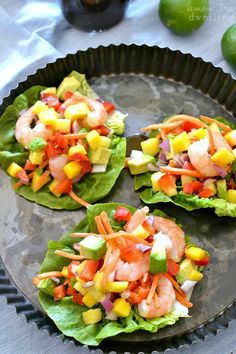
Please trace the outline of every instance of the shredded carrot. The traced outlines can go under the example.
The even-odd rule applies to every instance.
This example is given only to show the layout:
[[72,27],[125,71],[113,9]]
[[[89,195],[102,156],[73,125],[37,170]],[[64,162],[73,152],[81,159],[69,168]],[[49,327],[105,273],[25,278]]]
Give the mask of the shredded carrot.
[[183,305],[188,308],[190,308],[194,305],[192,303],[188,301],[185,297],[181,296],[179,292],[176,291],[176,299]]
[[213,155],[215,151],[214,140],[213,136],[212,131],[210,128],[210,127],[207,126],[208,137],[209,139],[210,150],[210,154]]
[[162,123],[149,125],[149,126],[142,128],[140,129],[143,131],[147,131],[161,129],[169,128],[172,129],[177,127],[183,123],[181,122],[166,123],[164,122]]
[[38,279],[45,279],[55,277],[63,277],[63,276],[62,272],[58,271],[50,271],[52,272],[47,272],[39,274],[37,276]]
[[86,258],[83,256],[73,254],[63,251],[59,250],[55,250],[55,254],[59,256],[74,260],[83,260]]
[[159,273],[160,274],[155,274],[153,278],[153,282],[152,282],[150,291],[147,297],[146,302],[149,305],[150,304],[152,300],[156,290],[158,283],[161,274]]
[[63,137],[69,140],[72,139],[82,139],[86,138],[86,137],[88,133],[70,133],[72,134],[67,134],[63,135]]
[[186,169],[176,168],[168,166],[160,166],[160,171],[166,173],[168,173],[172,175],[182,175],[195,177],[203,179],[205,177],[198,172],[199,171],[194,170],[190,170]]
[[148,272],[144,274],[143,279],[143,283],[146,283],[148,280],[149,276]]
[[165,273],[164,275],[172,284],[178,293],[183,297],[185,297],[185,293],[184,292],[181,288],[179,284],[177,282],[169,273]]
[[104,259],[104,261],[103,265],[101,269],[102,272],[103,270],[107,265],[109,259],[113,249],[112,248],[110,245],[107,249]]
[[40,163],[38,167],[41,169],[45,168],[49,163],[49,160],[47,160],[43,161],[41,164]]
[[117,233],[116,233],[104,236],[105,240],[109,242],[109,241],[114,239],[118,237],[124,237],[136,243],[139,243],[150,246],[153,244],[149,243],[143,239],[140,238],[135,236],[134,234],[130,233],[123,232],[119,232]]
[[114,231],[111,226],[110,223],[107,213],[104,210],[100,215],[101,220],[105,229],[107,233],[107,234],[111,234],[115,232]]
[[72,147],[76,145],[76,139],[70,139],[69,145]]
[[228,126],[223,123],[216,120],[212,118],[205,116],[200,115],[200,119],[207,123],[216,123],[218,127],[222,129],[227,132],[229,132],[233,130]]
[[71,198],[75,200],[77,203],[81,204],[81,205],[86,207],[90,205],[91,204],[85,201],[79,197],[78,197],[72,190],[69,194]]
[[[24,184],[20,181],[17,182],[12,185],[12,187],[14,190],[22,186]],[[32,172],[27,175],[28,179],[31,180],[33,176],[34,172],[33,170]]]
[[102,221],[100,216],[96,216],[95,219],[96,224],[99,234],[104,235],[108,234],[107,233]]
[[169,166],[172,167],[176,167],[177,164],[176,163],[174,160],[170,160],[169,162]]
[[166,131],[163,127],[160,131],[162,141],[163,140],[165,140],[167,133],[166,135]]
[[169,122],[169,123],[177,121],[188,121],[193,123],[199,126],[200,127],[206,127],[206,124],[204,123],[199,119],[192,116],[186,115],[176,115],[171,117],[165,122]]
[[103,287],[106,283],[110,274],[111,273],[113,272],[119,259],[120,255],[120,250],[118,249],[116,249],[114,253],[113,259],[112,259],[111,263],[107,264],[107,265],[104,269],[103,275],[101,283],[101,284]]

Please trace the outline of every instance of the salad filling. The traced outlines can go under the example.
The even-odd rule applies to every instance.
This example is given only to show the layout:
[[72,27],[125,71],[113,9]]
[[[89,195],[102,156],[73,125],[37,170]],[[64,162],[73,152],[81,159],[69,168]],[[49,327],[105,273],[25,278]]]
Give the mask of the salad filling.
[[[172,324],[180,317],[187,317],[189,309],[193,306],[190,300],[193,288],[203,277],[202,271],[209,261],[209,253],[193,244],[186,243],[183,230],[172,220],[157,211],[150,215],[148,207],[136,210],[129,206],[113,203],[89,206],[87,217],[72,232],[65,236],[58,242],[49,241],[49,248],[40,272],[33,280],[33,284],[40,288],[39,300],[45,310],[65,335],[73,336],[82,343],[96,345],[106,338],[124,332],[130,333],[135,330],[142,329],[154,332],[166,325]],[[70,327],[70,320],[73,324],[73,331]],[[93,337],[90,332],[93,326]],[[106,331],[106,326],[111,329]],[[71,319],[69,313],[73,315]]]
[[[14,135],[15,147],[5,146],[6,150],[0,151],[0,161],[14,181],[12,186],[17,192],[28,199],[33,200],[53,208],[60,208],[71,209],[86,206],[109,193],[124,165],[126,145],[125,139],[120,138],[116,134],[124,134],[124,121],[125,115],[117,111],[114,105],[99,98],[88,85],[85,76],[73,71],[69,76],[64,79],[58,88],[52,87],[41,89],[37,89],[38,95],[33,104],[20,111],[15,122]],[[86,192],[86,184],[89,189],[94,182],[103,180],[103,189],[92,195]],[[19,154],[14,154],[18,148],[22,158],[19,159]],[[42,198],[46,191],[48,198]],[[0,124],[5,119],[3,115]],[[18,101],[24,98],[19,96]],[[37,88],[32,88],[31,93]],[[105,183],[107,179],[111,182]],[[61,202],[61,198],[66,200]]]
[[231,127],[231,123],[203,116],[197,118],[185,115],[176,115],[166,119],[163,123],[151,125],[142,129],[145,132],[150,132],[150,137],[141,143],[142,151],[133,150],[127,162],[131,175],[135,175],[135,190],[147,187],[140,194],[141,199],[146,203],[166,202],[170,201],[189,210],[207,207],[213,207],[219,216],[227,215],[236,217],[236,187],[235,183],[236,167],[236,131]]

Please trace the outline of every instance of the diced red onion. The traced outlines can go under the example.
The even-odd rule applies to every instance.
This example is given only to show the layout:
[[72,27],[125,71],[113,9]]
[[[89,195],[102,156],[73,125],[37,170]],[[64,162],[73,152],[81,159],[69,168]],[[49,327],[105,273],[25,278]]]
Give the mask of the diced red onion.
[[152,163],[148,163],[147,166],[148,171],[155,172],[159,170],[158,166]]
[[80,252],[80,244],[79,243],[75,243],[73,246],[73,247],[76,251]]
[[106,312],[106,313],[110,313],[114,307],[113,303],[107,298],[109,297],[104,297],[100,302],[101,304],[104,308]]
[[167,152],[170,152],[170,143],[168,139],[164,139],[166,140],[163,140],[161,144],[159,145],[161,149],[162,149]]
[[77,269],[78,265],[77,264],[73,264],[72,262],[71,267],[71,271],[76,277],[77,273]]
[[60,279],[56,277],[52,277],[51,280],[57,283],[60,283]]
[[203,184],[204,188],[206,188],[213,183],[217,182],[216,181],[216,179],[210,178],[209,178],[205,180],[204,179]]
[[159,161],[164,163],[165,165],[167,162],[167,161],[165,153],[161,152],[159,155]]
[[118,294],[113,292],[107,294],[107,298],[112,302],[116,300],[114,299],[116,299]]
[[150,215],[146,217],[146,221],[152,226],[153,226],[155,219],[156,218],[152,215]]
[[196,285],[197,281],[186,280],[181,286],[181,289],[186,293],[193,289],[194,286]]
[[95,99],[97,102],[103,103],[105,101],[101,100],[103,99],[99,97]]
[[222,168],[215,164],[213,164],[213,166],[219,175],[223,178],[227,175],[227,171],[226,173],[225,169]]
[[189,156],[186,154],[178,154],[173,157],[173,158],[176,163],[177,163],[177,167],[178,167],[182,168],[185,162],[190,162]]
[[138,249],[143,253],[145,253],[151,249],[153,247],[142,244],[137,244],[136,247]]
[[94,286],[94,281],[89,281],[83,284],[84,289],[85,288],[89,288],[93,286]]
[[74,120],[72,124],[72,132],[75,133],[75,134],[79,132],[80,126],[81,125],[79,125],[77,120]]
[[116,321],[118,318],[118,317],[115,313],[111,312],[107,314],[105,318],[112,321]]
[[126,299],[130,296],[130,292],[131,291],[128,290],[124,291],[124,292],[120,294],[121,298]]
[[82,174],[80,175],[79,176],[74,178],[73,180],[72,178],[72,182],[73,184],[79,182],[80,180],[83,176]]

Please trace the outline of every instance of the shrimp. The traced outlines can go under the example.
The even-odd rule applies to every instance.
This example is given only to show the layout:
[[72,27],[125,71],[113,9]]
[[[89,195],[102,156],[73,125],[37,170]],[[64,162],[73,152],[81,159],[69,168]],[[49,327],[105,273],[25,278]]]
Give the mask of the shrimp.
[[132,216],[126,227],[126,230],[128,233],[133,231],[134,230],[140,225],[142,224],[146,217],[146,215],[149,211],[150,210],[146,207],[144,207],[144,208],[136,210],[134,214]]
[[[173,310],[174,303],[176,298],[175,293],[173,286],[169,280],[162,275],[159,280],[157,287],[156,292],[154,296],[154,300],[148,305],[146,302],[146,300],[142,300],[138,305],[138,311],[141,316],[145,318],[154,318],[163,316],[167,314]],[[156,297],[156,302],[155,300]]]
[[66,178],[65,172],[64,172],[63,168],[66,164],[68,160],[67,156],[64,154],[56,156],[50,158],[49,161],[49,169],[52,176],[56,179],[60,181],[61,181]]
[[[185,243],[184,233],[180,227],[173,221],[162,217],[155,217],[154,223],[154,227],[156,231],[161,232],[168,236],[171,242],[172,243],[170,247],[166,247],[167,258],[169,258],[176,262],[179,262],[184,253]],[[158,234],[157,236],[157,241],[158,239]]]
[[144,274],[148,272],[149,261],[150,255],[147,253],[145,253],[142,259],[139,260],[135,262],[128,263],[121,260],[118,261],[116,268],[116,277],[115,275],[116,280],[124,281],[133,282],[138,280],[144,276]]
[[225,148],[231,152],[232,152],[232,149],[226,140],[219,131],[213,131],[212,129],[212,134],[214,143],[214,147],[215,147],[217,151],[223,148]]
[[210,156],[208,152],[209,147],[209,143],[207,139],[202,139],[198,141],[197,141],[190,145],[188,149],[188,153],[190,160],[191,163],[198,172],[207,177],[214,177],[218,175],[218,173],[215,168],[214,169],[213,163],[210,159]]
[[53,130],[46,127],[42,122],[38,121],[36,123],[35,127],[31,129],[31,123],[36,119],[36,115],[33,113],[31,108],[21,114],[16,123],[15,134],[16,140],[27,149],[29,144],[32,140],[33,138],[37,137],[41,137],[45,139],[46,140],[53,135]]

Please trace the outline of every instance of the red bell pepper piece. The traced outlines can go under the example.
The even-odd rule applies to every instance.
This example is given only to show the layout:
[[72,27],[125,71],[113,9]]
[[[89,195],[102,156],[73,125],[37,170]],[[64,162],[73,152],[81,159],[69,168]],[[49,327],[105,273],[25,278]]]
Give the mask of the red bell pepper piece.
[[104,104],[103,105],[108,114],[113,112],[115,109],[115,105],[110,102],[106,101],[102,103]]
[[17,174],[17,176],[20,180],[22,184],[27,184],[29,183],[29,179],[27,175],[25,170],[24,169],[20,170]]
[[203,190],[198,194],[199,197],[204,198],[209,198],[214,195],[213,191],[211,189],[207,188]]
[[178,264],[172,260],[170,258],[167,263],[168,263],[168,271],[170,275],[175,276],[177,276],[175,275],[179,272],[180,268],[179,264]]
[[70,265],[67,266],[67,270],[68,274],[67,276],[68,278],[72,278],[78,275],[76,273],[75,270],[75,269],[78,265],[79,267],[80,262],[76,261],[72,261],[70,264]]
[[45,149],[45,151],[47,155],[48,159],[50,159],[52,157],[59,155],[61,153],[61,149],[60,149],[56,147],[55,148],[55,143],[50,141],[48,141],[48,143]]
[[209,256],[207,256],[205,257],[199,261],[194,261],[195,264],[199,266],[207,266],[209,262]]
[[87,260],[85,269],[82,272],[79,277],[84,280],[86,281],[90,281],[94,279],[93,278],[96,272],[98,267],[99,261],[89,260]]
[[76,290],[75,290],[71,284],[70,282],[68,285],[67,291],[66,289],[66,293],[68,296],[72,296],[77,294]]
[[62,285],[58,285],[60,286],[55,287],[53,290],[54,301],[59,301],[63,299],[66,295],[66,291],[64,286]]
[[64,101],[65,101],[70,98],[72,98],[70,97],[74,94],[73,93],[72,91],[66,91],[63,96]]
[[103,126],[98,126],[100,127],[96,127],[95,129],[99,134],[103,136],[107,136],[108,135],[110,131],[107,127]]
[[54,193],[57,194],[63,194],[63,193],[67,194],[71,192],[72,188],[72,180],[65,178],[65,179],[58,183],[53,190]]
[[187,132],[191,132],[192,129],[198,129],[199,127],[194,123],[187,121],[186,120],[183,124],[183,130],[185,130]]
[[193,188],[193,192],[197,194],[198,193],[203,189],[203,183],[202,183],[198,181],[194,181],[192,182]]
[[45,103],[51,108],[53,108],[57,111],[60,108],[61,104],[58,98],[59,97],[57,97],[53,95],[48,95],[50,96],[43,97],[42,100]]
[[155,234],[155,230],[150,223],[146,220],[144,220],[142,224],[142,227],[146,229],[149,233],[150,235],[154,235]]
[[114,215],[114,219],[118,221],[119,222],[125,221],[129,221],[130,220],[132,215],[130,211],[127,209],[123,207],[119,206],[119,208],[118,206]]
[[57,132],[55,134],[55,147],[62,149],[68,149],[68,141],[61,133]]
[[36,167],[36,165],[31,163],[31,161],[27,159],[26,164],[25,162],[24,170],[27,171],[34,171]]
[[83,296],[81,294],[77,293],[73,295],[73,302],[79,305],[84,306],[84,303],[82,302]]

